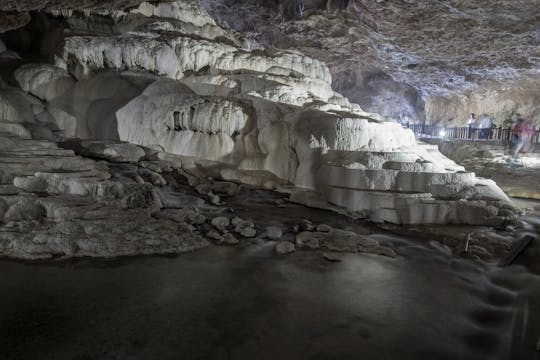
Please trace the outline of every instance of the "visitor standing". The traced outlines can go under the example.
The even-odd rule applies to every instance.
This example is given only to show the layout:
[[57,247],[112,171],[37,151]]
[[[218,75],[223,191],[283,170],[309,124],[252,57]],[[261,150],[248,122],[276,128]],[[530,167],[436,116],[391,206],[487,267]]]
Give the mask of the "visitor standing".
[[471,139],[474,137],[474,130],[472,130],[476,128],[476,118],[475,113],[471,113],[470,116],[471,117],[467,120],[468,134],[468,138]]
[[516,121],[511,128],[511,150],[512,156],[517,157],[523,145],[524,141],[523,137],[524,127],[524,118],[518,117]]
[[532,149],[533,143],[533,139],[535,131],[532,121],[528,120],[526,120],[523,124],[522,136],[523,140],[523,145],[521,148],[521,152],[527,152]]
[[480,121],[479,128],[481,129],[479,138],[484,139],[489,139],[491,136],[492,128],[493,126],[493,122],[490,117],[486,114],[484,114],[481,119]]

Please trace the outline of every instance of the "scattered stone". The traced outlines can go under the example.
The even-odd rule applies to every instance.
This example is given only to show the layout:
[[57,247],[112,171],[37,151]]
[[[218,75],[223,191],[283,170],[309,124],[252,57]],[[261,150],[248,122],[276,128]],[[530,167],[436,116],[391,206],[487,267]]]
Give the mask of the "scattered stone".
[[342,257],[339,254],[327,252],[324,252],[323,254],[323,258],[328,261],[331,262],[340,262],[342,261]]
[[31,220],[35,220],[40,219],[46,216],[46,211],[44,207],[38,203],[33,199],[23,199],[10,206],[7,210],[4,215],[4,222],[14,221]]
[[247,238],[252,238],[256,236],[257,234],[256,230],[253,228],[245,228],[240,231],[240,235]]
[[324,224],[319,224],[316,229],[319,232],[323,232],[327,233],[331,231],[332,229],[332,227],[328,225]]
[[136,183],[140,184],[144,184],[145,183],[144,179],[139,175],[137,174],[135,175],[134,175],[133,179]]
[[206,237],[217,241],[220,243],[225,241],[225,238],[216,231],[214,230],[210,230],[206,235]]
[[396,256],[392,249],[382,246],[375,240],[367,236],[354,233],[354,232],[334,228],[327,232],[312,232],[306,231],[302,232],[296,236],[296,244],[299,248],[316,249],[320,248],[335,252],[362,252],[378,254],[392,257]]
[[291,242],[287,241],[282,241],[277,243],[275,249],[278,254],[286,254],[291,253],[296,251],[295,245]]
[[145,157],[145,151],[139,146],[134,144],[109,141],[85,140],[80,141],[76,140],[71,140],[63,144],[65,147],[74,150],[75,152],[84,156],[104,159],[109,161],[134,163],[138,162]]
[[144,168],[155,172],[160,174],[166,172],[164,173],[172,172],[174,168],[173,167],[172,163],[171,163],[167,161],[161,161],[157,160],[159,161],[143,161],[139,162],[139,166],[143,167]]
[[211,222],[212,225],[219,230],[223,231],[224,230],[230,225],[230,221],[229,218],[221,216],[219,216],[212,219]]
[[212,193],[209,193],[208,196],[210,203],[217,206],[221,205],[221,200],[219,196]]
[[310,220],[304,219],[299,225],[300,230],[303,231],[312,231],[314,228],[314,226]]
[[231,220],[233,226],[236,226],[244,221],[244,220],[240,218],[237,216],[235,216],[232,220],[232,222]]
[[236,194],[238,190],[238,186],[236,183],[230,182],[216,182],[211,185],[211,190],[216,193],[223,195],[232,196]]
[[299,248],[318,249],[320,246],[320,240],[322,237],[321,233],[314,233],[307,231],[303,231],[305,232],[302,232],[296,236],[296,244]]
[[200,225],[204,224],[206,222],[206,218],[204,215],[197,213],[189,213],[187,217],[188,221],[193,224]]
[[162,206],[158,195],[156,194],[152,185],[147,183],[142,184],[126,184],[124,192],[128,194],[121,199],[121,206],[126,209],[143,208],[161,208]]
[[206,195],[210,193],[211,191],[211,185],[207,183],[201,183],[203,184],[198,184],[195,188],[197,192],[201,195]]
[[252,222],[248,221],[242,221],[237,223],[235,227],[235,232],[239,233],[240,235],[244,237],[251,238],[256,236],[256,230],[254,229],[254,225]]
[[223,235],[224,241],[224,243],[230,245],[235,245],[239,243],[239,240],[234,237],[231,233],[226,233]]
[[505,227],[505,231],[510,232],[514,232],[515,230],[514,226],[509,225]]
[[273,225],[267,227],[264,234],[265,237],[272,240],[276,240],[280,239],[283,235],[283,229],[277,226],[273,226]]
[[150,175],[150,181],[153,185],[158,186],[163,186],[167,185],[167,181],[158,173],[148,170],[150,172],[149,177]]

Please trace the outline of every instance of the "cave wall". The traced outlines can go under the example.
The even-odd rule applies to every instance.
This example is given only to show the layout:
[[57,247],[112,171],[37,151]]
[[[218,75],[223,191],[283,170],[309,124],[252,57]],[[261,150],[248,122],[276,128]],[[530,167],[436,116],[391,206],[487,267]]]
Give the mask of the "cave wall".
[[358,104],[366,111],[379,113],[383,116],[394,119],[402,123],[409,122],[422,122],[425,120],[424,101],[420,93],[413,87],[405,83],[396,81],[390,76],[379,69],[375,68],[359,68],[355,71],[351,70],[343,71],[337,74],[333,74],[333,88],[344,95],[351,101]]
[[483,114],[489,115],[497,125],[501,125],[508,126],[511,121],[515,119],[518,113],[527,120],[531,121],[540,127],[540,83],[532,81],[528,82],[521,82],[508,86],[496,86],[489,88],[468,92],[445,96],[430,96],[426,98],[426,117],[428,123],[449,125],[452,126],[464,126],[471,113],[475,113],[478,117]]

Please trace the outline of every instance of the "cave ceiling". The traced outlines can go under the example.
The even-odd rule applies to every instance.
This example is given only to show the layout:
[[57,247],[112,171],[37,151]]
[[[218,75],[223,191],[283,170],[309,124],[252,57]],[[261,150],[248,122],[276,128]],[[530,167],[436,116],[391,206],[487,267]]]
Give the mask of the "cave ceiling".
[[[374,73],[381,72],[397,81],[409,84],[424,94],[442,94],[469,90],[492,83],[503,84],[525,79],[535,81],[540,78],[540,0],[307,0],[303,1],[267,0],[201,0],[214,18],[264,45],[296,49],[328,63],[337,88],[346,88],[351,76],[370,68]],[[61,0],[42,1],[34,0],[0,0],[0,9],[4,12],[0,25],[5,31],[25,24],[28,20],[27,12],[32,10],[73,9],[122,9],[139,4],[141,0],[85,0],[81,1]]]

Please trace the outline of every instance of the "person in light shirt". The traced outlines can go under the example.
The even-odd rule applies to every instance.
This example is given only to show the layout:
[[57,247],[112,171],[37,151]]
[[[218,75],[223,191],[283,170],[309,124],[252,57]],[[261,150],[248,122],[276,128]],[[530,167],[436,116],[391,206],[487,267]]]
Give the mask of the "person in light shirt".
[[481,128],[479,138],[482,139],[488,139],[491,137],[491,133],[493,126],[493,122],[490,117],[486,114],[484,114],[481,119],[478,128]]
[[468,133],[468,138],[471,139],[473,138],[473,131],[472,129],[476,128],[476,117],[474,113],[472,113],[471,112],[470,117],[467,121]]

